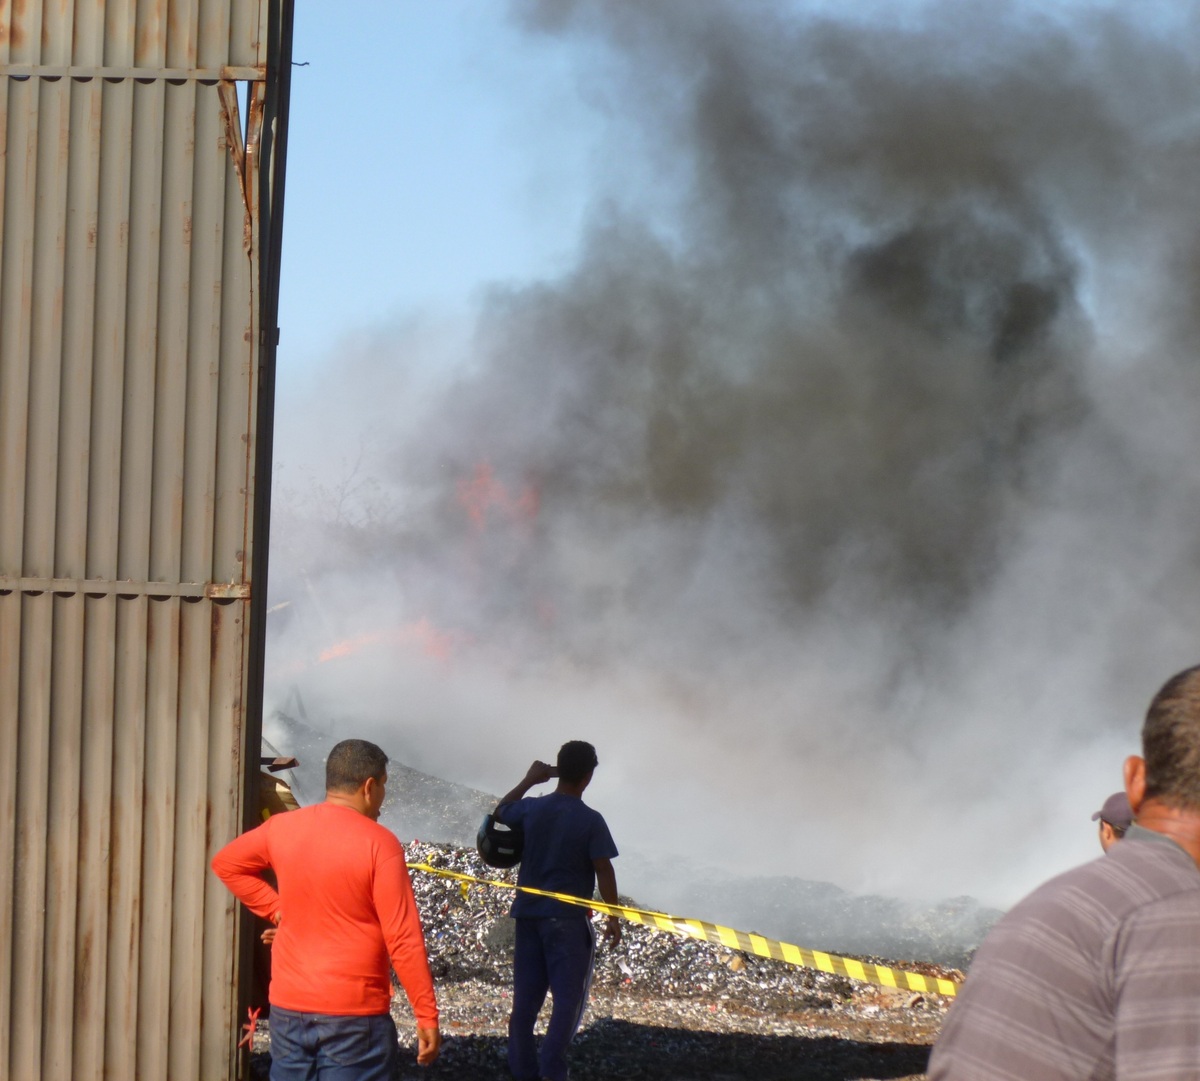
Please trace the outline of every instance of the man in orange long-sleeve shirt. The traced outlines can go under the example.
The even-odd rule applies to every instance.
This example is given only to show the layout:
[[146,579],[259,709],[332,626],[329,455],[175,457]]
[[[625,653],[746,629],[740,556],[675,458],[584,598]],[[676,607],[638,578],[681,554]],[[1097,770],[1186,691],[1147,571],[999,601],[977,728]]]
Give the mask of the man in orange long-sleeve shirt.
[[[333,747],[326,764],[326,801],[278,816],[232,841],[213,857],[212,869],[247,908],[276,924],[270,989],[272,1081],[319,1078],[323,1081],[390,1081],[398,1059],[398,1039],[390,1013],[391,991],[389,960],[407,995],[417,1023],[418,1063],[428,1065],[437,1058],[440,1047],[437,1006],[421,926],[402,847],[393,834],[377,822],[385,796],[387,756],[378,746],[362,740],[346,740]],[[278,881],[277,891],[262,876],[272,870]]]

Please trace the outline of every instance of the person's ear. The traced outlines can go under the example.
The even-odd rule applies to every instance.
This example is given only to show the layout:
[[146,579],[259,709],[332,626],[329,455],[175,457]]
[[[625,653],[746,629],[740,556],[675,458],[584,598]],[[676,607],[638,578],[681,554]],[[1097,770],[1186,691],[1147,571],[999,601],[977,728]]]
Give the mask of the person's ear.
[[1146,785],[1145,766],[1145,760],[1140,756],[1133,755],[1128,757],[1124,764],[1124,776],[1126,793],[1132,813],[1136,816],[1145,798]]

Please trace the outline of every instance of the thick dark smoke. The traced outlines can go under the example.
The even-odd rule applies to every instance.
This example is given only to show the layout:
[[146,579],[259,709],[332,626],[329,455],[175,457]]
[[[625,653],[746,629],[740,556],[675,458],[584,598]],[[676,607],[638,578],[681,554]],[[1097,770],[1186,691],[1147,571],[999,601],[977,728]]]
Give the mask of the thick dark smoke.
[[[418,321],[351,344],[307,401],[283,402],[272,588],[285,609],[273,629],[277,694],[295,682],[340,725],[379,725],[397,759],[483,790],[501,791],[566,738],[591,738],[601,750],[594,795],[626,850],[680,851],[740,873],[793,875],[920,898],[967,892],[1003,904],[1048,873],[1098,853],[1087,817],[1118,784],[1146,702],[1167,675],[1200,657],[1200,183],[1200,38],[1196,18],[1149,6],[940,4],[836,18],[784,2],[584,0],[517,4],[521,23],[579,56],[581,92],[594,102],[606,132],[591,223],[576,266],[560,280],[492,288],[465,345]],[[670,890],[647,877],[623,884],[650,905],[671,906]],[[324,457],[323,488],[304,482],[304,461]],[[320,651],[349,640],[346,656],[318,662]]]

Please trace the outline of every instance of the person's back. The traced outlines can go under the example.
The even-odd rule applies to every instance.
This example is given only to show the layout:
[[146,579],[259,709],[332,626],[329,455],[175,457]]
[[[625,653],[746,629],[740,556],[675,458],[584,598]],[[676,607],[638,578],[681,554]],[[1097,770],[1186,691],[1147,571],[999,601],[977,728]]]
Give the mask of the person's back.
[[360,1081],[387,1081],[397,1068],[397,1035],[391,1016],[390,962],[409,999],[417,1025],[418,1063],[430,1064],[439,1054],[438,1010],[419,917],[401,844],[377,822],[385,798],[387,756],[378,746],[363,740],[343,740],[331,750],[326,763],[326,802],[268,818],[262,825],[230,841],[212,859],[212,869],[246,908],[276,924],[270,985],[272,1081],[309,1081],[316,1076],[353,1076]]
[[[593,896],[596,878],[593,861],[594,837],[607,838],[608,834],[602,816],[579,798],[553,792],[540,797],[523,799],[518,807],[508,807],[508,820],[524,831],[524,849],[518,877],[518,885],[585,898]],[[586,919],[586,909],[549,898],[518,892],[514,900],[511,913],[513,917],[549,916]]]
[[933,1050],[927,1076],[938,1081],[1200,1081],[1200,799],[1200,665],[1174,676],[1159,690],[1148,709],[1141,733],[1143,756],[1130,756],[1124,763],[1125,790],[1134,822],[1119,844],[1109,846],[1106,855],[1047,882],[1002,918],[980,947]]
[[[619,901],[612,861],[618,852],[603,817],[581,800],[598,762],[593,746],[583,741],[569,741],[560,748],[556,768],[535,760],[522,780],[499,802],[494,815],[505,825],[523,831],[524,840],[517,894],[510,913],[515,918],[514,979],[509,1028],[508,1063],[515,1081],[566,1081],[567,1049],[581,1021],[590,982],[595,945],[594,934],[584,906],[523,892],[524,888],[544,890],[590,900],[597,887],[604,901],[615,905]],[[540,1050],[535,1045],[534,1027],[548,991],[554,1004]],[[528,789],[558,776],[556,791],[541,797],[526,797]],[[610,915],[604,936],[615,945],[620,939],[619,919]]]
[[425,947],[405,918],[405,895],[389,897],[374,888],[396,869],[388,861],[405,861],[402,846],[390,831],[351,809],[323,802],[282,816],[273,816],[264,826],[269,861],[278,876],[280,908],[286,914],[273,943],[272,1002],[290,1010],[350,1015],[382,1013],[390,1008],[391,995],[388,936],[403,942],[419,970]]
[[[1115,1063],[1118,1077],[1195,1077],[1194,1040],[1178,1038],[1178,1030],[1195,1028],[1200,987],[1200,870],[1184,850],[1162,835],[1133,826],[1124,842],[1106,855],[1046,882],[1011,910],[993,929],[973,959],[966,983],[942,1028],[930,1068],[929,1079],[962,1078],[1021,1081],[1084,1081],[1108,1075],[1104,1063]],[[1116,1000],[1125,994],[1143,1004],[1141,1010],[1115,1018]],[[1194,962],[1179,968],[1181,957]]]

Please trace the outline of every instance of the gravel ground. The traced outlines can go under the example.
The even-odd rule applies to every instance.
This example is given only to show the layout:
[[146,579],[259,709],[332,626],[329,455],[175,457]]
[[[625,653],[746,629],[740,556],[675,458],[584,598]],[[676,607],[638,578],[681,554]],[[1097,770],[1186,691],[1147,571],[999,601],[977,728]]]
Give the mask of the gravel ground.
[[[931,1046],[951,1000],[863,984],[625,923],[621,945],[599,950],[589,1005],[571,1053],[571,1081],[838,1081],[923,1078]],[[439,998],[444,1045],[438,1062],[428,1069],[415,1066],[415,1032],[406,999],[399,992],[392,1006],[404,1051],[398,1078],[432,1081],[509,1081],[505,1054],[513,928],[506,915],[512,892],[494,887],[463,887],[451,880],[417,870],[412,874]],[[473,851],[415,842],[405,846],[409,860],[489,879],[515,880],[515,874],[485,867]],[[269,1052],[269,1023],[261,1025],[252,1062],[255,1075],[266,1077]],[[962,973],[927,963],[861,958],[942,977]]]

